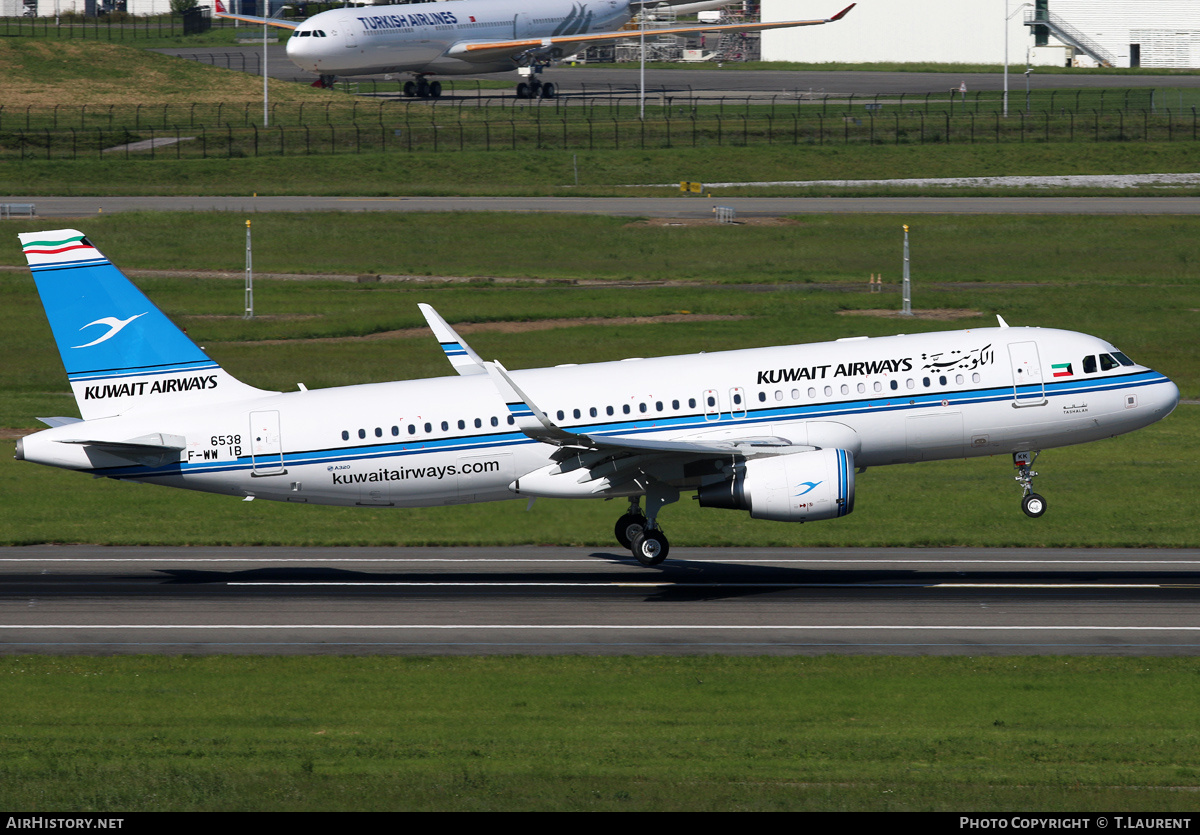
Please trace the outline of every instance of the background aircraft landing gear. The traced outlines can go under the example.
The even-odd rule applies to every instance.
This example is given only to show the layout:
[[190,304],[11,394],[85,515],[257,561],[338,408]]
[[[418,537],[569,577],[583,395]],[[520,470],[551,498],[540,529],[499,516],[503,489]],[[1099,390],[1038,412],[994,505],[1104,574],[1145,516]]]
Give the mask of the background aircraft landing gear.
[[315,83],[314,81],[311,86],[324,89],[332,89],[335,85],[335,76],[331,75],[321,75]]
[[406,82],[403,86],[403,95],[407,97],[430,98],[436,99],[441,97],[442,93],[442,86],[439,81],[429,81],[425,76],[419,76],[413,81]]
[[536,78],[532,78],[527,82],[523,81],[517,84],[516,91],[516,97],[519,99],[547,99],[554,98],[556,94],[556,86],[551,82],[543,82]]
[[556,86],[551,82],[544,82],[538,77],[544,68],[544,64],[534,63],[527,66],[518,67],[518,73],[522,77],[516,88],[516,98],[521,99],[546,99],[555,98],[557,91]]
[[1016,481],[1022,485],[1023,494],[1022,501],[1022,511],[1031,518],[1038,518],[1045,513],[1047,505],[1046,500],[1040,495],[1032,491],[1033,478],[1039,474],[1032,470],[1032,465],[1041,451],[1014,453],[1013,458],[1014,465],[1017,469]]

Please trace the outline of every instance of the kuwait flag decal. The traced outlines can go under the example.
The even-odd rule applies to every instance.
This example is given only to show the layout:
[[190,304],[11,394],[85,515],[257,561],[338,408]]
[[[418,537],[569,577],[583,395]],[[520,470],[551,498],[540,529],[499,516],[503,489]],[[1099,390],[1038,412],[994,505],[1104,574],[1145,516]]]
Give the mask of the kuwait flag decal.
[[1073,376],[1073,372],[1071,363],[1063,363],[1061,364],[1052,364],[1053,378]]

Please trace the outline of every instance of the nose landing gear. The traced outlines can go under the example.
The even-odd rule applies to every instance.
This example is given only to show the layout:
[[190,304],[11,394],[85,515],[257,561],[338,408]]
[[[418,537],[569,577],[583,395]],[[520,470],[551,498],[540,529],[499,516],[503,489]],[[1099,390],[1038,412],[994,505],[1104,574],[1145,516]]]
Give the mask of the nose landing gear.
[[1015,479],[1022,487],[1023,492],[1022,503],[1022,511],[1031,518],[1038,518],[1045,513],[1047,506],[1046,499],[1033,491],[1033,478],[1039,474],[1031,469],[1041,451],[1013,453],[1014,466],[1018,469]]

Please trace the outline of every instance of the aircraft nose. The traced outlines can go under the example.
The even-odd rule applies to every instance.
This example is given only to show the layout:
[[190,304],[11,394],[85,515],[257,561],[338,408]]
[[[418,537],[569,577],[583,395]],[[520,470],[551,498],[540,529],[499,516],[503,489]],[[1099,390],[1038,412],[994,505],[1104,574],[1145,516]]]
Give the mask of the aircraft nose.
[[1172,381],[1168,379],[1158,389],[1158,397],[1155,406],[1156,412],[1161,412],[1161,417],[1165,417],[1171,413],[1177,406],[1180,400],[1180,393],[1177,385]]
[[310,43],[316,39],[310,37],[302,39],[294,34],[286,40],[285,51],[288,58],[299,67],[306,70],[315,71],[315,62],[313,58],[313,50]]

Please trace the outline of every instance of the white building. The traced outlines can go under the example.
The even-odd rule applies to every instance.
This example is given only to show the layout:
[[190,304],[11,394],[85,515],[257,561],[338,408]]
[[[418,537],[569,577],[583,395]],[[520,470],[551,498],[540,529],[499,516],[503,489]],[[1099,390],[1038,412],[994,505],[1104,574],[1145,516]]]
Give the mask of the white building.
[[[1200,68],[1200,2],[1196,0],[1036,0],[1026,3],[1015,0],[913,0],[904,4],[893,0],[859,0],[857,6],[841,21],[823,26],[769,31],[762,34],[762,60],[817,62],[871,62],[1004,63],[1006,35],[1009,64],[1058,65],[1075,64],[1093,66],[1103,60],[1120,67]],[[837,0],[762,0],[763,21],[822,18],[832,15],[850,3]],[[1025,26],[1026,16],[1038,15],[1050,25],[1036,28]]]
[[37,0],[36,10],[39,17],[44,16],[52,17],[70,12],[82,15],[87,12],[85,0]]

